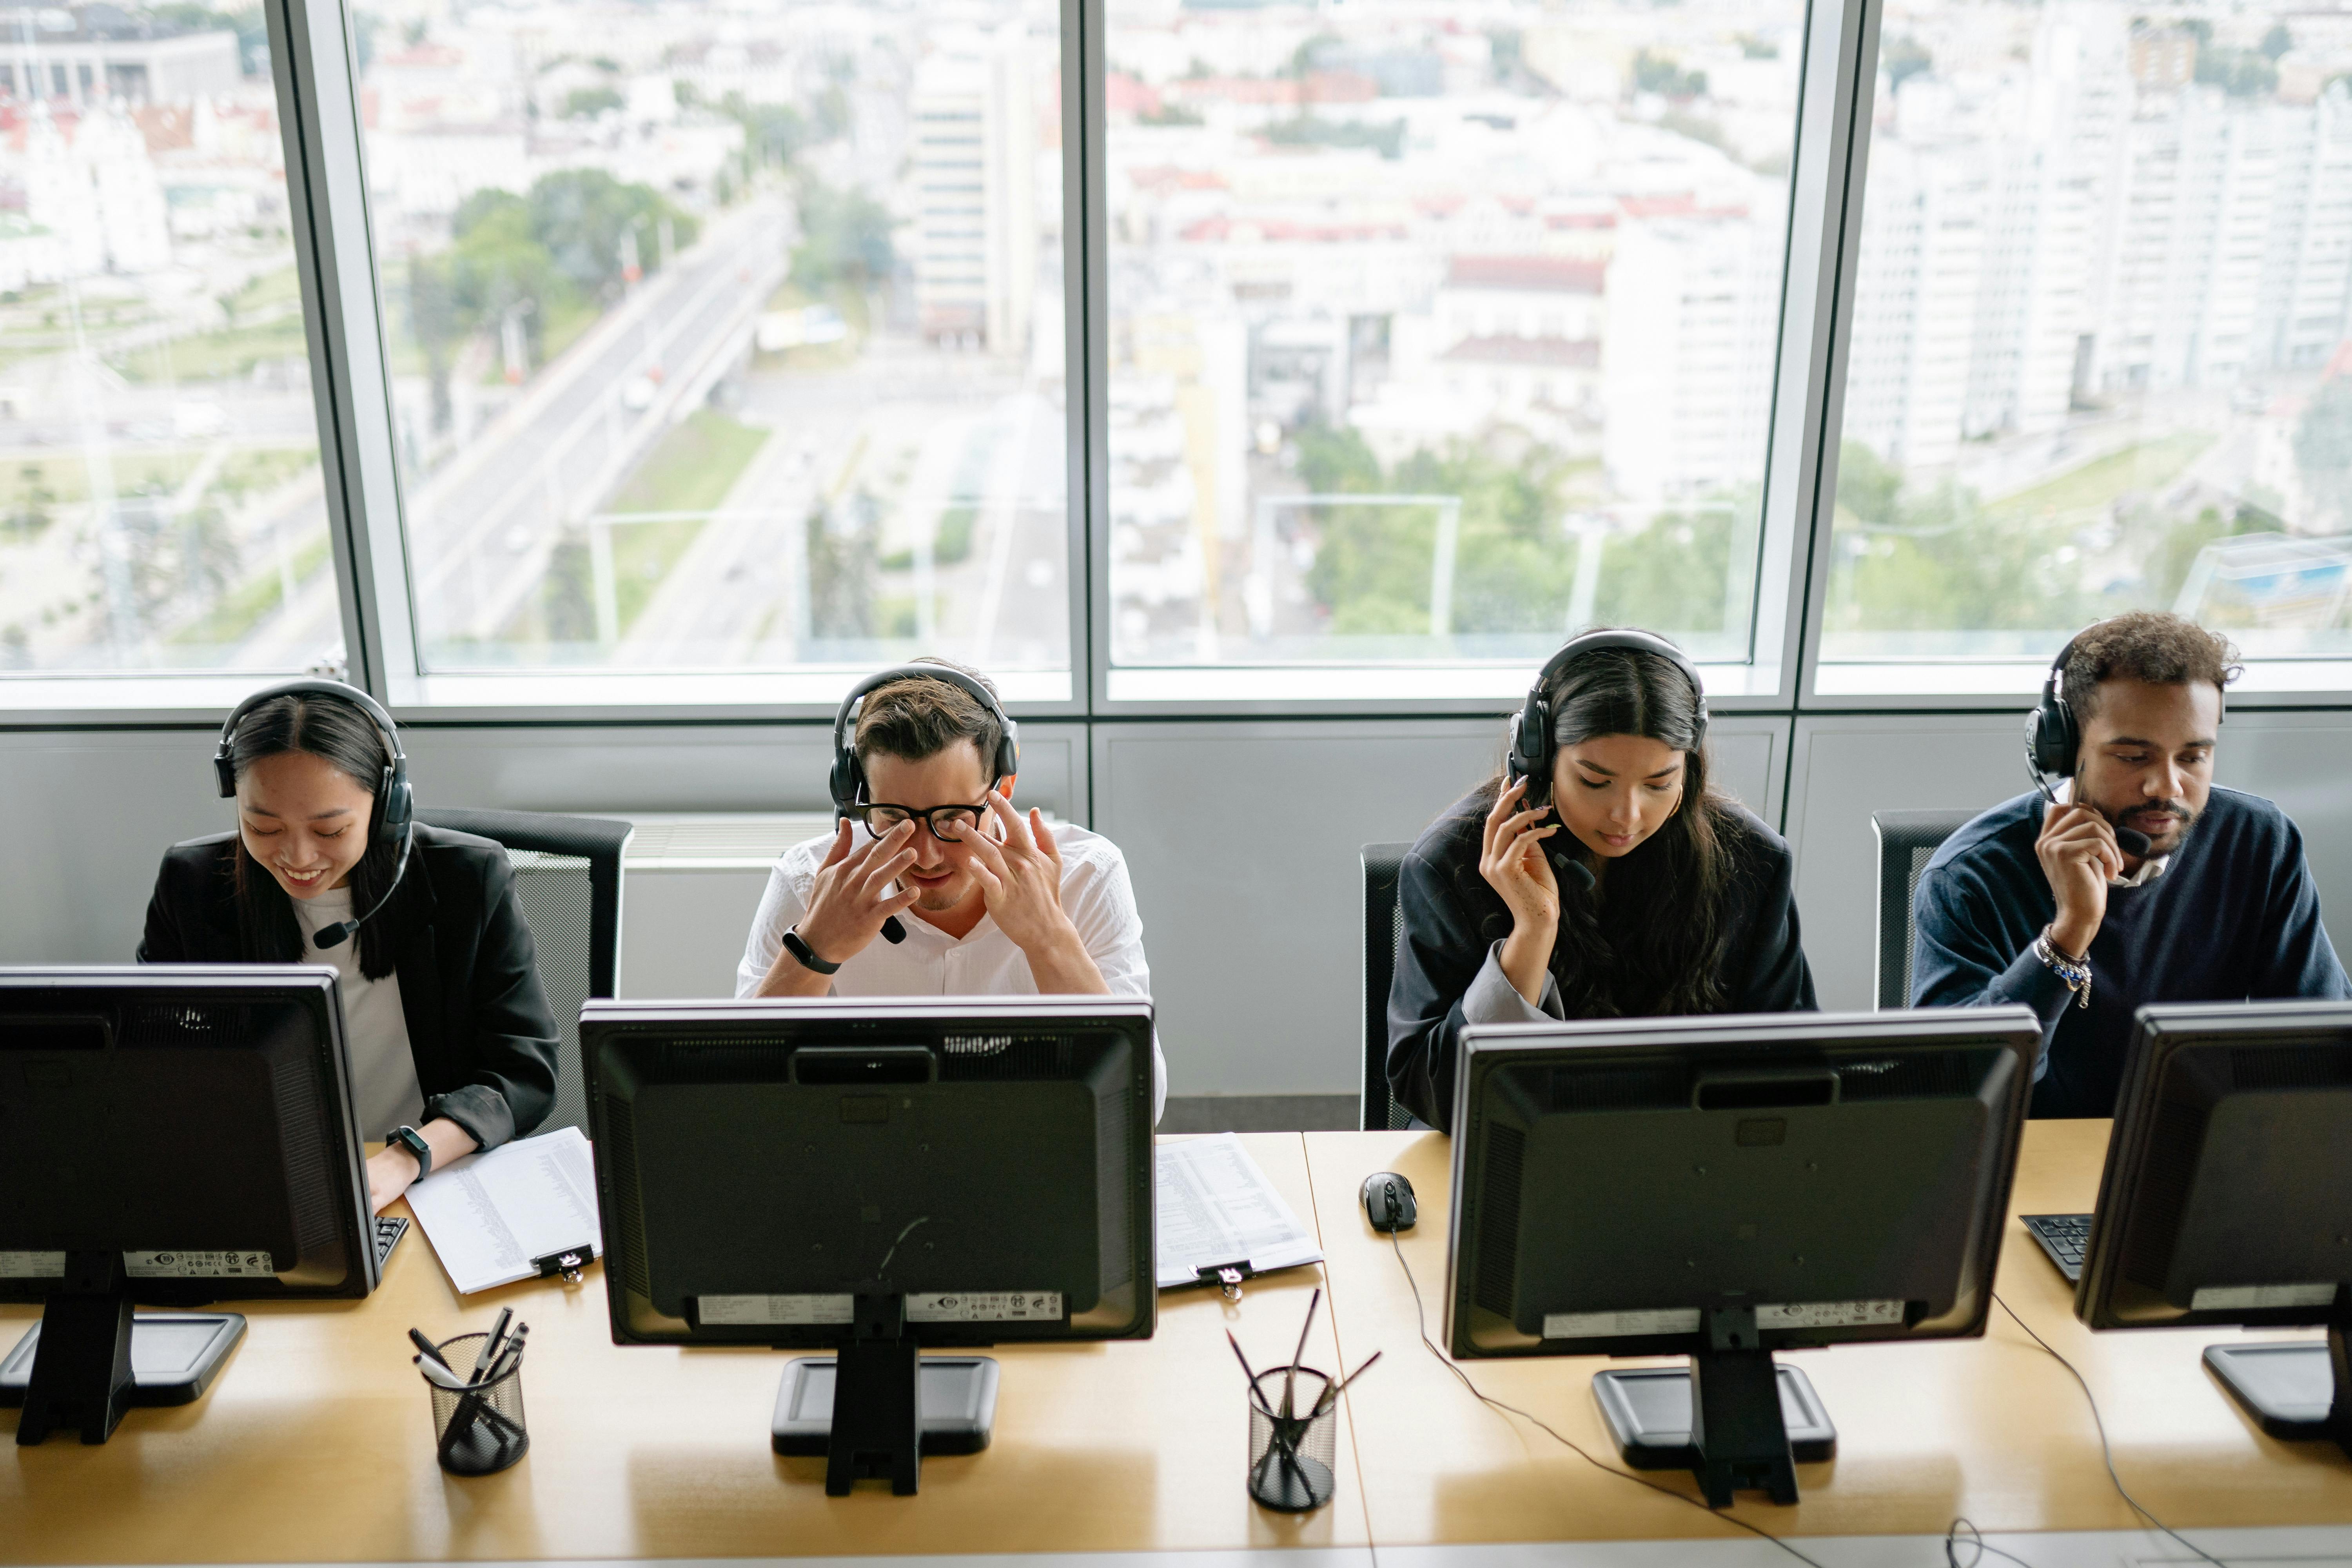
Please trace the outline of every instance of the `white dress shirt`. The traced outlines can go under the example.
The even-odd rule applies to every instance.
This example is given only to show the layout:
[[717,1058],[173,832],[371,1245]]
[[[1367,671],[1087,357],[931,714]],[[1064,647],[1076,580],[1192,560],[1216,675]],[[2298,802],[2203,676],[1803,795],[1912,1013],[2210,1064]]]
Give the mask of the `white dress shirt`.
[[314,934],[327,924],[350,920],[354,906],[349,887],[326,890],[310,899],[291,900],[304,942],[301,963],[334,967],[337,972],[359,1135],[365,1141],[379,1140],[394,1127],[416,1123],[422,1118],[423,1100],[395,973],[373,981],[360,972],[358,933],[323,951],[313,944]]
[[[841,996],[968,995],[1035,994],[1040,992],[1026,955],[987,914],[963,939],[953,938],[909,910],[899,917],[907,938],[896,945],[877,937],[831,976],[830,993]],[[1148,996],[1151,994],[1139,920],[1122,853],[1109,840],[1073,824],[1047,825],[1062,859],[1061,903],[1112,996]],[[737,976],[737,996],[754,996],[782,950],[782,938],[805,913],[814,877],[835,841],[829,833],[791,847],[778,859],[754,920]],[[1158,1121],[1165,1100],[1165,1066],[1155,1029],[1153,1040],[1153,1123]],[[852,829],[857,843],[867,841],[861,825]]]

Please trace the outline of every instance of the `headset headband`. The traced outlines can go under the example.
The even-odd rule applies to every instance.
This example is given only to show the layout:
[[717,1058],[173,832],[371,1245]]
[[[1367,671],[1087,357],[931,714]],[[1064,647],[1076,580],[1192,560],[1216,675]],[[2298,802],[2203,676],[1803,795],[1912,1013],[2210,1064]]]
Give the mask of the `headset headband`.
[[1622,628],[1589,631],[1571,639],[1541,668],[1531,694],[1541,698],[1561,668],[1587,654],[1612,649],[1653,653],[1667,659],[1680,670],[1690,684],[1697,708],[1695,725],[1702,731],[1709,720],[1703,681],[1696,668],[1680,649],[1664,638],[1644,631]]
[[1017,727],[988,684],[961,669],[943,664],[916,662],[894,666],[859,681],[845,696],[837,710],[833,729],[835,758],[829,783],[835,807],[844,811],[854,805],[865,780],[849,739],[850,725],[864,698],[879,688],[904,679],[929,679],[951,685],[970,694],[984,707],[1000,725],[1000,740],[994,757],[984,759],[993,770],[991,789],[1015,771],[1017,763]]
[[404,779],[408,761],[400,742],[396,724],[387,710],[367,692],[346,683],[320,677],[287,681],[249,695],[233,709],[223,725],[214,762],[223,799],[236,795],[233,749],[234,733],[243,718],[261,705],[284,696],[313,696],[339,700],[363,711],[378,727],[389,749],[394,782]]

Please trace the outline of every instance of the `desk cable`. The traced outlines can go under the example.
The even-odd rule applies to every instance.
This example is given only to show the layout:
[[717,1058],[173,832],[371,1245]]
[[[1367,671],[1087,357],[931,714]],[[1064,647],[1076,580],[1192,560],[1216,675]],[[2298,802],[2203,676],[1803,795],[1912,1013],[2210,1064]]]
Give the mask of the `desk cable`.
[[2205,1562],[2218,1568],[2228,1568],[2222,1561],[2200,1548],[2157,1518],[2127,1490],[2116,1471],[2107,1434],[2091,1388],[2078,1369],[2037,1332],[2029,1323],[1995,1292],[1992,1299],[2042,1350],[2065,1368],[2082,1390],[2098,1434],[2105,1465],[2116,1491],[2131,1509],[2150,1526]]

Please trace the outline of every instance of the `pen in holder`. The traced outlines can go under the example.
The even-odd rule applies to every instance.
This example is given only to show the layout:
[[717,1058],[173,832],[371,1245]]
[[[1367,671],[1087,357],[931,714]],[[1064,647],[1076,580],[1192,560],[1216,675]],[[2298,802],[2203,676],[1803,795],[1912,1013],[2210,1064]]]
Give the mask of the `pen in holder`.
[[1255,1377],[1250,1406],[1248,1491],[1260,1505],[1285,1511],[1305,1511],[1328,1504],[1333,1496],[1338,1401],[1326,1395],[1331,1382],[1327,1374],[1304,1365],[1272,1369]]
[[508,1339],[496,1364],[484,1368],[479,1362],[494,1336],[480,1332],[457,1335],[436,1347],[442,1363],[453,1370],[461,1368],[478,1380],[453,1389],[425,1372],[432,1401],[437,1461],[446,1471],[459,1476],[488,1476],[510,1467],[522,1458],[529,1448],[520,1377],[522,1356],[519,1337]]

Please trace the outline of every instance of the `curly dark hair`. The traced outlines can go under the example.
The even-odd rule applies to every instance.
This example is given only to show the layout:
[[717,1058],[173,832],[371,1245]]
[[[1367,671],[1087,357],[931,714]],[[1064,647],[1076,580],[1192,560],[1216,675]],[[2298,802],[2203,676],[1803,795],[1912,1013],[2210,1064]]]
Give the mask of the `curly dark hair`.
[[[1549,965],[1570,1017],[1668,1016],[1720,1012],[1726,1000],[1717,973],[1727,938],[1725,915],[1748,835],[1736,805],[1709,782],[1707,754],[1698,734],[1698,704],[1689,680],[1671,660],[1654,652],[1606,648],[1577,658],[1557,676],[1548,694],[1556,749],[1607,734],[1632,734],[1660,742],[1684,753],[1684,791],[1679,808],[1654,834],[1612,865],[1601,892],[1608,916],[1604,926],[1594,899],[1567,892]],[[1475,819],[1469,862],[1454,872],[1465,893],[1486,889],[1477,867]],[[1480,817],[1490,808],[1507,781],[1500,772],[1473,796]],[[1507,936],[1511,920],[1507,910],[1486,920],[1487,941]],[[1549,794],[1549,773],[1531,788]],[[1568,852],[1591,856],[1569,838]]]
[[2153,685],[2211,684],[2221,691],[2242,673],[2237,649],[2224,637],[2177,615],[2136,610],[2096,624],[2078,635],[2062,669],[2062,693],[2079,723],[2089,719],[2096,708],[2098,685],[2113,679],[2127,679]]

